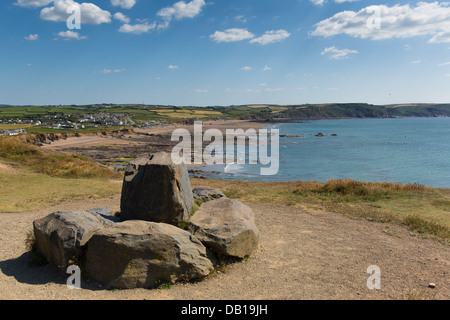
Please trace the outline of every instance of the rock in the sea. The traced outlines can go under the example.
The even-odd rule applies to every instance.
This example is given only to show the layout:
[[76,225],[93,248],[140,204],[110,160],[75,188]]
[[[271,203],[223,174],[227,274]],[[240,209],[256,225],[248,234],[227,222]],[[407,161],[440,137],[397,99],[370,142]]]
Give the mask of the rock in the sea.
[[215,189],[203,187],[199,187],[192,190],[194,199],[199,200],[203,201],[201,202],[206,202],[226,197],[224,193],[218,189]]
[[115,223],[115,218],[106,214],[104,211],[102,215],[95,211],[100,209],[96,209],[92,212],[83,211],[75,212],[56,212],[33,222],[34,235],[36,240],[36,246],[39,252],[51,263],[61,268],[65,268],[71,263],[80,261],[84,253],[86,244],[94,234],[96,232]]
[[207,248],[221,256],[228,256],[242,258],[250,255],[258,245],[259,235],[259,231],[255,223],[253,212],[249,207],[237,200],[226,198],[222,198],[204,203],[191,219],[189,225],[191,231]]
[[131,162],[126,169],[123,185],[121,201],[121,210],[120,217],[122,221],[131,220],[142,220],[152,222],[158,222],[176,225],[181,221],[188,221],[193,202],[193,197],[188,172],[185,164],[177,165],[172,162],[171,157],[169,153],[157,153],[149,157],[139,158]]
[[213,265],[207,257],[206,248],[190,233],[171,225],[142,221],[127,221],[116,224],[112,227],[104,229],[94,235],[89,242],[86,268],[90,278],[101,283],[106,286],[120,289],[141,288],[152,288],[160,281],[167,281],[174,282],[181,280],[201,279],[209,274],[213,269]]

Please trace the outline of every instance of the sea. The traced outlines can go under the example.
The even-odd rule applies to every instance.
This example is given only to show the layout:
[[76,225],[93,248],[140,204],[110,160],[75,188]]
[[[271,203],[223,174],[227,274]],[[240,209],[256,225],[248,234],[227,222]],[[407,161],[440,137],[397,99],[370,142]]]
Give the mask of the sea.
[[[331,179],[349,179],[372,182],[414,183],[439,188],[450,188],[450,118],[410,118],[316,120],[291,123],[279,123],[266,127],[270,129],[278,129],[280,134],[279,147],[273,154],[279,157],[278,173],[271,175],[261,175],[261,167],[266,167],[270,165],[252,164],[224,164],[204,165],[193,169],[205,171],[208,178],[227,180],[260,181],[314,181],[325,182]],[[247,148],[247,160],[249,157],[249,148]]]

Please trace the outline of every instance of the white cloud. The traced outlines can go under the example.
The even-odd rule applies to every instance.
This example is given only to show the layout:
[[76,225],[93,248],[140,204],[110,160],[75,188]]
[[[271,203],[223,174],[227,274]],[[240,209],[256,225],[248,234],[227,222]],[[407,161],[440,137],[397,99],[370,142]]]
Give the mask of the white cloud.
[[194,91],[197,93],[208,93],[208,90],[206,89],[198,89]]
[[57,34],[58,38],[59,37],[63,40],[80,40],[87,39],[87,37],[85,36],[81,36],[78,32],[70,31],[72,30],[68,30],[66,31],[62,31]]
[[313,4],[318,5],[323,5],[325,1],[326,0],[310,0]]
[[[450,30],[449,31],[441,32],[438,33],[433,36],[429,41],[431,43],[446,43],[450,42]],[[448,28],[450,29],[450,27]]]
[[253,43],[258,43],[262,45],[266,45],[272,43],[281,41],[289,37],[290,33],[285,30],[281,29],[282,30],[272,31],[266,31],[265,34],[257,38],[251,40],[250,42]]
[[345,49],[339,49],[334,46],[332,46],[324,49],[321,54],[324,55],[329,55],[330,59],[339,60],[349,58],[349,54],[355,54],[359,52],[355,50]]
[[154,30],[156,27],[156,23],[154,22],[150,24],[146,22],[145,23],[139,24],[131,25],[127,23],[123,25],[119,28],[119,32],[126,33],[131,33],[136,34],[138,35],[143,33],[147,33],[151,30]]
[[103,74],[118,73],[124,72],[126,70],[122,68],[123,69],[104,69],[100,72]]
[[114,19],[115,19],[124,23],[127,24],[130,22],[130,18],[123,14],[124,13],[118,12],[114,14]]
[[168,69],[173,70],[179,69],[179,66],[177,65],[170,65],[169,64]]
[[29,35],[24,37],[24,39],[30,41],[34,41],[38,40],[39,36],[38,34],[31,34]]
[[111,0],[111,5],[115,6],[119,6],[122,8],[126,9],[130,9],[136,4],[136,0]]
[[265,65],[265,68],[264,66],[263,71],[270,71],[273,69],[267,65]]
[[246,23],[247,21],[245,17],[246,16],[240,15],[239,15],[235,17],[235,21],[243,23]]
[[268,92],[279,92],[284,90],[284,88],[265,88],[265,91]]
[[[328,37],[342,34],[346,34],[358,38],[378,40],[397,38],[407,38],[421,36],[431,36],[428,42],[433,43],[450,42],[450,2],[440,2],[418,2],[415,7],[408,4],[404,5],[397,4],[390,7],[385,5],[375,5],[369,6],[358,11],[342,11],[327,19],[321,21],[315,25],[315,29],[311,34],[315,36],[321,36]],[[374,19],[374,12],[379,12],[381,25],[380,29],[369,28],[368,23]]]
[[233,29],[228,29],[224,31],[217,31],[209,37],[214,41],[219,42],[234,42],[251,39],[254,38],[254,34],[253,34],[246,29],[232,28]]
[[33,8],[41,7],[45,6],[54,1],[52,0],[17,0],[17,2],[13,4],[23,7],[35,7]]
[[249,66],[245,66],[240,69],[243,71],[249,71],[253,70],[253,68]]
[[450,62],[447,62],[443,63],[437,65],[439,66],[445,66],[450,65]]
[[158,11],[157,16],[158,16],[164,19],[164,23],[157,25],[159,29],[167,28],[169,25],[172,19],[179,20],[185,18],[193,18],[200,14],[203,8],[206,4],[204,0],[193,0],[187,3],[183,1],[176,2],[173,6],[163,8]]
[[71,13],[67,13],[67,9],[70,7],[77,7],[80,9],[81,17],[81,23],[86,24],[92,24],[96,25],[104,23],[111,23],[111,13],[107,11],[103,10],[97,6],[91,3],[84,3],[80,4],[72,0],[54,0],[53,6],[49,7],[43,8],[40,13],[40,19],[50,21],[66,22]]
[[414,64],[419,64],[423,61],[419,60],[415,60],[410,63]]

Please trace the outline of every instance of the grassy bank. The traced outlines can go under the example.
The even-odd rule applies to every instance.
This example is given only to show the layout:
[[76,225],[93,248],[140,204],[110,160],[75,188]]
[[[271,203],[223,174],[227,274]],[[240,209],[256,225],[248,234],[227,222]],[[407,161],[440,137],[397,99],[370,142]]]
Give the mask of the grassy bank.
[[114,180],[120,181],[122,177],[109,168],[98,164],[94,160],[75,155],[56,154],[44,151],[38,147],[24,142],[15,137],[0,137],[0,162],[14,166],[14,173],[0,172],[0,212],[20,212],[34,210],[47,207],[70,199],[106,198],[120,193],[121,185]]
[[108,167],[102,166],[91,159],[77,155],[69,155],[46,152],[36,146],[24,142],[15,137],[8,137],[2,136],[0,139],[0,160],[4,162],[19,165],[22,169],[55,177],[74,178],[113,178],[118,175]]
[[372,183],[347,180],[331,180],[327,183],[311,182],[252,182],[193,179],[191,183],[195,186],[207,186],[221,189],[229,197],[246,201],[267,203],[271,205],[290,206],[296,206],[312,213],[319,213],[336,212],[353,218],[386,223],[394,223],[407,226],[413,233],[431,237],[446,243],[450,244],[450,189],[437,189],[414,184]]

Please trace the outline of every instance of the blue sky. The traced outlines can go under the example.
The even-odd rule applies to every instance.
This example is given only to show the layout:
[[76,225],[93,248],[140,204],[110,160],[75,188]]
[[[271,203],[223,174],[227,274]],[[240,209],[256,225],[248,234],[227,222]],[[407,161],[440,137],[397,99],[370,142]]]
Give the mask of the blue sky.
[[[303,0],[186,0],[182,1],[136,0],[99,0],[82,3],[72,0],[3,0],[0,4],[0,104],[34,105],[57,104],[134,103],[173,105],[290,104],[345,102],[363,102],[379,104],[422,102],[450,102],[450,3],[437,1]],[[72,23],[80,21],[80,29],[69,29]]]

